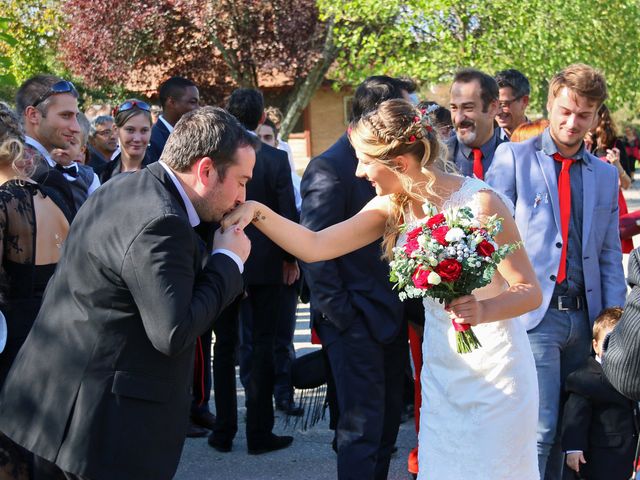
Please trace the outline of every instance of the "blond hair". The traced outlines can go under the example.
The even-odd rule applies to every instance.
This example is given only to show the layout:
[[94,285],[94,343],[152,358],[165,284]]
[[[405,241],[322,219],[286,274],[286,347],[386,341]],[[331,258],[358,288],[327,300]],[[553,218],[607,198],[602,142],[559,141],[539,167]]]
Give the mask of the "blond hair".
[[0,165],[12,165],[17,172],[17,165],[20,164],[24,156],[24,133],[20,122],[15,112],[4,102],[0,102]]
[[596,69],[586,64],[577,63],[567,67],[555,75],[550,82],[548,96],[549,100],[555,98],[562,88],[566,87],[574,93],[597,103],[598,106],[602,105],[608,97],[606,81],[602,73]]
[[610,307],[602,310],[594,322],[593,329],[593,339],[597,341],[601,340],[602,333],[606,330],[612,329],[619,321],[623,312],[623,308],[619,307]]
[[[438,197],[433,188],[436,179],[427,167],[439,168],[444,171],[454,172],[455,168],[446,158],[446,147],[441,142],[437,133],[429,122],[429,116],[417,109],[410,103],[401,99],[391,99],[381,103],[376,110],[367,114],[351,124],[349,131],[349,138],[355,150],[365,154],[394,172],[402,184],[403,192],[391,195],[391,209],[387,220],[383,237],[383,250],[385,259],[392,259],[393,254],[392,250],[397,241],[401,226],[405,223],[407,210],[411,201],[425,202],[427,197]],[[427,178],[426,182],[418,184],[400,170],[395,160],[400,155],[410,155],[417,159]]]

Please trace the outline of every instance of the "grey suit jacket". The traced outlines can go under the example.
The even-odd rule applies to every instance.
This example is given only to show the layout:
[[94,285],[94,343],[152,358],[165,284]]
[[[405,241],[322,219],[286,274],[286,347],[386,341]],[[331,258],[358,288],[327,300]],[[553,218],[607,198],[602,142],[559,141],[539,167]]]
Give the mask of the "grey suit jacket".
[[640,249],[636,249],[629,255],[628,280],[631,290],[624,307],[624,312],[620,320],[605,342],[605,350],[603,356],[603,371],[613,386],[622,394],[636,401],[640,401]]
[[[491,166],[485,176],[487,183],[511,199],[515,206],[515,220],[525,247],[542,288],[543,301],[540,307],[520,317],[527,330],[533,329],[542,319],[548,308],[555,285],[555,279],[560,261],[562,239],[560,225],[560,216],[557,177],[553,159],[542,150],[541,136],[519,143],[504,143],[498,146]],[[619,234],[618,205],[618,173],[612,166],[587,153],[587,158],[582,164],[583,194],[582,265],[589,319],[592,323],[603,308],[622,305],[626,294]]]
[[12,368],[0,398],[0,430],[22,446],[59,465],[64,470],[96,480],[172,479],[179,461],[187,426],[195,340],[212,325],[214,319],[242,290],[242,278],[234,261],[222,254],[210,256],[190,224],[183,203],[168,174],[158,162],[139,172],[114,179],[91,196],[74,220],[55,273],[48,286],[39,315]]

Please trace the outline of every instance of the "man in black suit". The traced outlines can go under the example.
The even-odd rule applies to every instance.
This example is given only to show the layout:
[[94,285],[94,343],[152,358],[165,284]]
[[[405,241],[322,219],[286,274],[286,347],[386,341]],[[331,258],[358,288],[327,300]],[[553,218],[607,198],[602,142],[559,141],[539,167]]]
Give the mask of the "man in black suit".
[[173,76],[161,84],[159,90],[159,97],[162,108],[162,113],[152,128],[150,144],[147,153],[151,162],[157,161],[160,157],[168,138],[174,127],[183,115],[199,107],[199,92],[197,87],[192,81],[182,77]]
[[627,279],[631,289],[626,301],[621,319],[612,332],[605,340],[603,358],[603,371],[613,386],[624,395],[636,401],[640,401],[640,249],[636,248],[629,256],[628,271]]
[[[293,276],[298,272],[296,261],[252,225],[245,230],[252,244],[252,254],[247,261],[244,275],[247,296],[239,304],[241,331],[240,371],[246,395],[246,432],[248,453],[259,454],[287,447],[294,439],[290,436],[273,435],[274,415],[272,399],[275,378],[274,347],[283,278]],[[214,351],[214,386],[217,417],[213,432],[209,438],[209,444],[219,451],[230,452],[237,427],[235,375],[231,354],[236,343],[238,332],[229,328],[229,323],[214,329],[216,344]],[[247,199],[260,201],[281,215],[297,222],[291,172],[286,153],[263,143],[257,154],[253,177],[247,188]],[[262,95],[259,91],[251,89],[236,89],[229,98],[226,107],[249,132],[254,132],[264,118],[264,104]]]
[[506,139],[500,139],[500,130],[494,127],[494,120],[498,112],[499,102],[499,89],[495,79],[483,72],[472,69],[463,69],[456,73],[450,91],[450,109],[456,135],[451,137],[446,141],[449,160],[457,165],[459,172],[466,176],[474,176],[483,180],[491,165],[496,147]]
[[[314,325],[328,355],[336,387],[339,415],[336,432],[338,460],[338,479],[387,479],[390,457],[397,437],[403,400],[404,369],[408,356],[406,324],[403,319],[402,306],[388,279],[388,263],[382,261],[380,243],[375,242],[370,245],[338,259],[302,265],[311,293],[311,303],[322,315]],[[345,133],[333,146],[310,162],[304,174],[301,185],[302,199],[301,223],[311,230],[317,231],[347,219],[355,214],[376,195],[370,182],[355,176],[358,159]],[[353,115],[355,119],[377,107],[384,100],[406,96],[411,88],[409,84],[389,77],[377,76],[366,79],[355,92],[353,103]]]
[[570,374],[567,378],[565,388],[568,394],[568,398],[565,404],[562,425],[562,448],[567,453],[564,479],[583,478],[590,480],[626,480],[632,475],[637,436],[637,427],[634,416],[635,403],[615,390],[604,375],[601,364],[602,346],[605,337],[614,327],[622,314],[621,307],[612,307],[604,310],[595,320],[593,330],[593,345],[596,357],[589,357],[586,365]]
[[[52,158],[51,151],[55,149],[68,149],[75,136],[80,135],[80,126],[78,122],[78,94],[72,83],[51,75],[37,75],[26,80],[20,87],[16,95],[16,111],[23,121],[28,154],[34,161],[35,169],[31,176],[36,181],[52,189],[55,196],[54,200],[63,211],[70,223],[76,212],[75,201],[71,186],[65,175],[66,169]],[[70,166],[71,173],[77,176],[77,166]]]
[[238,230],[216,235],[213,255],[192,228],[201,221],[216,221],[245,199],[245,186],[251,177],[257,143],[225,110],[209,107],[189,113],[178,123],[160,161],[140,171],[110,181],[89,198],[71,226],[56,272],[49,283],[40,311],[29,336],[16,359],[0,397],[0,430],[15,442],[61,468],[69,478],[85,478],[95,480],[171,479],[176,470],[184,441],[196,339],[210,327],[218,313],[242,292],[241,270],[250,250],[249,240]]

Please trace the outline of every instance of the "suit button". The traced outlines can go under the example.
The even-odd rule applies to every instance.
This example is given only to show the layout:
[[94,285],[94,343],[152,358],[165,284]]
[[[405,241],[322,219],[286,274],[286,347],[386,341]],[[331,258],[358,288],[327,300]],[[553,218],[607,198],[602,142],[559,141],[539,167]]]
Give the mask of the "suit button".
[[554,275],[550,275],[550,277],[549,277],[551,281],[556,281],[556,276]]
[[562,244],[561,242],[557,242],[556,245],[557,248],[562,248]]

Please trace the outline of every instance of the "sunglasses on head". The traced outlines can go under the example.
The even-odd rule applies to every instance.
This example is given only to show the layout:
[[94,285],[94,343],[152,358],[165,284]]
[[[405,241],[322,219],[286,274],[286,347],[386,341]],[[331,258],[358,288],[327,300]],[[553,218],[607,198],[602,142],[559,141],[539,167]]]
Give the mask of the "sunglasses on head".
[[70,93],[76,98],[78,98],[78,93],[74,85],[70,81],[62,80],[50,86],[49,90],[39,97],[31,106],[35,107],[44,101],[48,98],[53,95],[65,93]]
[[120,113],[130,110],[134,108],[137,108],[144,111],[151,112],[151,106],[145,102],[140,101],[136,100],[130,100],[132,101],[127,101],[123,103],[119,106],[114,109],[113,116],[115,116]]

